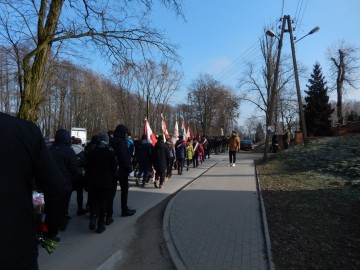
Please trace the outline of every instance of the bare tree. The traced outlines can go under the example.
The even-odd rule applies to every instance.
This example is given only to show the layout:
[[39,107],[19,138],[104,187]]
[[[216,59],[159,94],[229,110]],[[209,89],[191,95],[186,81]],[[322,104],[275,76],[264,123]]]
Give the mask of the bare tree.
[[358,46],[347,44],[344,40],[340,42],[331,46],[327,51],[328,59],[330,60],[331,66],[332,77],[336,78],[334,81],[334,87],[337,93],[337,103],[336,107],[337,111],[338,124],[343,124],[344,120],[343,109],[343,97],[344,91],[347,87],[352,88],[357,88],[359,80],[359,72],[360,66],[358,54],[359,50]]
[[[21,102],[18,116],[31,121],[37,121],[39,108],[43,100],[41,93],[48,61],[52,51],[61,45],[80,49],[90,45],[100,50],[103,55],[124,63],[131,61],[134,55],[146,57],[151,50],[155,49],[167,57],[176,57],[175,47],[168,42],[161,32],[151,27],[147,17],[154,3],[152,0],[123,1],[91,1],[87,0],[79,1],[71,0],[67,1],[61,0],[38,1],[24,0],[0,0],[0,11],[2,15],[0,23],[0,43],[5,44],[11,44],[18,48],[18,44],[28,44],[29,50],[22,57],[21,63],[23,87],[21,94]],[[160,0],[166,7],[174,9],[176,14],[182,15],[182,0]]]
[[136,67],[136,83],[137,83],[135,92],[137,96],[143,100],[149,100],[149,111],[145,112],[152,124],[154,131],[160,131],[160,121],[161,119],[160,114],[165,111],[171,97],[178,90],[180,81],[183,75],[166,63],[163,62],[157,63],[153,61],[146,61],[143,65]]
[[[269,110],[271,97],[271,89],[274,82],[274,77],[275,65],[277,54],[274,38],[264,35],[263,39],[260,42],[262,56],[264,61],[259,70],[257,66],[253,63],[248,63],[243,78],[240,79],[239,87],[242,92],[241,99],[249,102],[256,106],[261,111],[265,114],[267,120],[269,118],[268,114]],[[289,56],[284,56],[280,62],[279,77],[279,81],[274,100],[275,104],[272,106],[275,108],[281,108],[280,104],[281,100],[282,90],[290,82],[293,77],[293,72],[289,62]],[[274,116],[272,119],[278,119],[279,110],[273,110]],[[274,121],[274,126],[277,126],[276,121]],[[273,123],[267,123],[268,126]]]
[[220,128],[227,128],[232,125],[238,116],[239,99],[233,92],[222,85],[208,74],[200,74],[198,78],[192,83],[188,90],[190,103],[191,114],[195,122],[200,124],[202,133],[209,135],[220,135]]

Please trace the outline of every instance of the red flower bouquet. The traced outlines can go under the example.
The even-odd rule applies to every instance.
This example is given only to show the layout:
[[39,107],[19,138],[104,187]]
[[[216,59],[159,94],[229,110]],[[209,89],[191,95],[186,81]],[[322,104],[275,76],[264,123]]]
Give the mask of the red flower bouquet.
[[59,243],[46,237],[46,235],[48,231],[45,222],[45,217],[44,208],[45,204],[44,195],[33,190],[33,194],[32,198],[34,207],[35,218],[36,224],[36,230],[38,241],[42,246],[50,254],[52,254],[57,247],[59,247]]

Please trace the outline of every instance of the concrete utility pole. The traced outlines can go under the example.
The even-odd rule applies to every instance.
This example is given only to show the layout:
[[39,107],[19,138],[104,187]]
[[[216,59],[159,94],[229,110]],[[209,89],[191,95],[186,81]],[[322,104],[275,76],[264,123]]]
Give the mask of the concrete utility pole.
[[301,120],[301,126],[304,145],[306,148],[307,144],[307,132],[302,101],[300,86],[298,73],[296,57],[292,28],[290,15],[284,16],[284,20],[286,16],[288,26],[288,30],[290,35],[291,48],[292,52],[293,64],[295,80],[297,93],[298,102],[300,118]]
[[[279,73],[280,57],[283,38],[284,32],[289,32],[290,36],[290,40],[292,53],[294,74],[296,86],[298,102],[299,110],[299,117],[300,115],[302,133],[303,141],[305,148],[307,145],[307,132],[302,101],[301,94],[298,72],[297,65],[293,34],[292,23],[290,15],[285,15],[282,19],[282,26],[280,36],[279,38],[273,31],[269,30],[266,31],[266,35],[268,35],[272,37],[276,37],[279,41],[278,46],[278,53],[277,58],[274,75],[274,81],[270,93],[270,99],[268,107],[267,124],[267,130],[266,134],[265,149],[263,159],[265,162],[267,159],[267,150],[269,145],[270,135],[270,128],[272,125],[273,119],[274,104],[277,88]],[[316,32],[321,28],[315,27],[306,35],[298,40],[298,41],[309,35],[310,35]],[[287,24],[287,29],[285,29],[285,24]]]

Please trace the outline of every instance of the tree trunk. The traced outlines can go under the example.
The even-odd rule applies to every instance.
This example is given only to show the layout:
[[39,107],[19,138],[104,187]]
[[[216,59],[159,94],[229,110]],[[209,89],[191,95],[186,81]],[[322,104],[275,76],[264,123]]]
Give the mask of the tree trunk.
[[24,81],[24,90],[21,96],[21,102],[19,110],[18,117],[34,122],[37,122],[40,106],[43,101],[42,94],[42,85],[44,77],[44,72],[50,55],[53,36],[56,30],[59,18],[64,1],[65,0],[52,0],[49,9],[48,13],[46,13],[47,9],[47,1],[42,1],[39,11],[38,30],[38,42],[36,48],[24,57],[23,61]]
[[343,84],[342,82],[338,82],[337,85],[337,110],[338,124],[343,124],[343,120],[342,103],[342,88]]
[[337,86],[337,110],[338,124],[343,124],[343,117],[342,106],[343,86],[345,78],[345,64],[344,60],[345,56],[345,54],[340,48],[339,53],[339,63],[338,67]]

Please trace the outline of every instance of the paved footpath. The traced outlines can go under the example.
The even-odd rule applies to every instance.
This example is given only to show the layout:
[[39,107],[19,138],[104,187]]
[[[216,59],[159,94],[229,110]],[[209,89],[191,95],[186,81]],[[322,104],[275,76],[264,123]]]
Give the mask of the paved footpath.
[[243,270],[270,269],[271,264],[267,258],[266,246],[261,207],[261,202],[257,186],[254,161],[238,153],[237,163],[235,167],[228,167],[228,158],[224,158],[186,187],[174,197],[167,207],[164,220],[164,233],[170,253],[177,269],[239,269]]

